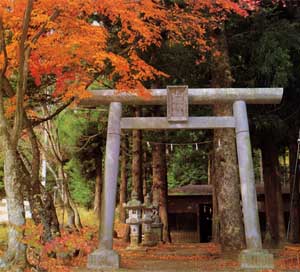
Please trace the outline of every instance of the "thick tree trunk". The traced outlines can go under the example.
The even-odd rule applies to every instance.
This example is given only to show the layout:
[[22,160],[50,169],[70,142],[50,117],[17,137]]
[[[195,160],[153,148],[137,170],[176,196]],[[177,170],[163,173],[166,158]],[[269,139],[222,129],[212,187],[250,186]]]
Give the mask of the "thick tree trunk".
[[102,167],[103,155],[101,149],[98,155],[95,159],[96,171],[95,192],[94,203],[94,211],[98,218],[100,217],[101,207],[101,197],[103,178]]
[[[223,251],[239,250],[245,246],[244,230],[242,218],[242,212],[240,204],[240,188],[237,164],[235,137],[235,131],[232,129],[215,129],[213,140],[214,155],[213,153],[214,163],[214,171],[212,179],[215,181],[217,195],[218,209],[220,224],[220,242]],[[212,73],[212,87],[230,87],[233,81],[231,73],[231,69],[228,56],[227,42],[224,30],[222,29],[218,35],[217,33],[217,41],[216,50],[221,54],[214,54]],[[218,104],[214,106],[214,116],[233,116],[232,104]]]
[[[3,260],[0,260],[0,268],[14,266],[18,267],[22,270],[27,264],[26,253],[26,246],[22,242],[24,234],[25,217],[25,213],[23,201],[23,193],[22,183],[20,182],[18,169],[17,154],[13,149],[7,147],[5,151],[4,168],[4,179],[8,213],[9,221],[8,247]],[[14,271],[14,268],[8,271]]]
[[[220,242],[223,251],[227,251],[238,250],[244,247],[244,232],[240,202],[240,189],[239,178],[237,168],[237,164],[235,140],[235,132],[231,129],[216,129],[214,132],[214,179],[216,186],[218,209],[220,228]],[[217,106],[216,104],[214,111],[216,116],[232,116],[232,105],[227,105]]]
[[[133,130],[132,133],[132,190],[138,193],[138,198],[142,203],[143,201],[143,190],[142,169],[142,131],[140,130]],[[136,117],[140,116],[140,109],[136,107],[135,111],[135,115]]]
[[121,144],[121,168],[120,170],[121,174],[120,181],[120,196],[119,207],[120,221],[121,223],[125,223],[126,219],[126,211],[124,208],[123,204],[127,202],[127,157],[126,152],[128,147],[127,144],[127,140],[124,136],[122,143]]
[[212,189],[212,202],[213,206],[212,225],[212,241],[216,243],[219,243],[220,241],[220,221],[219,217],[218,200],[217,196],[218,196],[217,188],[218,188],[217,180],[214,179],[215,175],[213,174],[214,172],[214,160],[212,156],[210,156],[212,160],[210,164],[209,170],[211,179]]
[[168,223],[168,190],[167,175],[166,154],[165,145],[159,144],[153,144],[152,156],[153,178],[153,185],[152,189],[153,193],[153,204],[159,206],[159,214],[163,225],[162,238],[163,242],[171,242]]
[[22,241],[24,237],[25,216],[22,180],[21,180],[18,166],[17,147],[18,140],[13,144],[11,140],[11,136],[8,122],[5,117],[3,96],[2,89],[2,75],[0,75],[0,135],[2,136],[4,151],[4,182],[7,204],[9,227],[7,244],[8,244],[5,254],[0,261],[0,269],[5,268],[6,271],[22,271],[27,267],[26,246]]
[[291,200],[290,208],[289,231],[289,236],[288,238],[290,242],[295,243],[299,243],[300,241],[300,212],[299,207],[300,209],[299,192],[299,183],[300,173],[299,168],[300,166],[298,162],[298,168],[295,168],[296,164],[297,147],[297,143],[292,141],[289,145],[289,151],[290,173],[290,178],[289,176],[290,184],[290,202]]
[[267,231],[270,235],[271,241],[264,241],[267,243],[276,246],[285,241],[285,229],[283,209],[283,203],[280,180],[279,175],[278,149],[276,145],[268,140],[264,140],[261,145],[263,166],[264,187],[265,195],[265,201],[267,224]]

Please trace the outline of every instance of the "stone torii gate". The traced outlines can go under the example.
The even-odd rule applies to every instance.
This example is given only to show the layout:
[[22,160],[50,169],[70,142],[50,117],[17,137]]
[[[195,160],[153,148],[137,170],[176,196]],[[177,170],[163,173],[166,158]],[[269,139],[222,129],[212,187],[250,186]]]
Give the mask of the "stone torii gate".
[[[171,86],[166,89],[156,89],[150,90],[151,97],[147,99],[130,93],[121,93],[114,90],[103,90],[91,91],[92,96],[81,101],[79,106],[90,108],[109,103],[109,115],[107,133],[104,180],[102,196],[102,206],[100,222],[100,235],[99,248],[88,256],[88,268],[94,269],[109,268],[119,268],[120,261],[119,256],[113,249],[113,232],[119,164],[120,142],[121,129],[201,129],[234,128],[236,132],[236,142],[239,171],[246,242],[247,249],[242,251],[240,255],[241,268],[273,268],[273,256],[266,251],[262,249],[262,245],[258,213],[254,173],[246,104],[279,104],[283,94],[283,88],[238,88],[204,89],[189,89],[185,86]],[[144,117],[122,118],[122,104],[141,105],[166,105],[168,101],[168,117]],[[233,116],[211,117],[188,117],[188,104],[206,105],[228,103],[233,104]]]

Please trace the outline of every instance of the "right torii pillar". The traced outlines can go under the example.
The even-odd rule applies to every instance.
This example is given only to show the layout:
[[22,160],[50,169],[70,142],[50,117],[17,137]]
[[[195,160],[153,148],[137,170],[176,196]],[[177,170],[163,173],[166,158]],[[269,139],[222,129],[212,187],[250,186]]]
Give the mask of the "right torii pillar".
[[236,137],[237,150],[242,201],[244,225],[245,229],[245,234],[247,249],[242,251],[240,254],[240,260],[241,268],[246,269],[274,269],[274,262],[273,255],[266,250],[262,250],[262,244],[258,212],[256,191],[251,146],[248,121],[246,105],[245,101],[235,101],[233,105],[233,111],[235,119]]

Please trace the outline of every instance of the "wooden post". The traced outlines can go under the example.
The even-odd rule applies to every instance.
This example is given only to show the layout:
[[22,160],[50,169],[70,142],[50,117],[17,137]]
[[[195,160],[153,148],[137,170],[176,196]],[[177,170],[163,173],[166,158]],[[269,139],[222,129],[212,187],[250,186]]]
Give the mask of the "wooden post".
[[114,217],[115,213],[117,184],[119,165],[120,143],[120,135],[121,129],[120,125],[122,105],[118,102],[113,102],[110,104],[107,135],[105,162],[105,166],[104,181],[102,193],[102,199],[100,223],[100,235],[99,248],[94,252],[88,256],[88,268],[92,269],[119,268],[119,262],[120,264],[119,256],[116,252],[112,250],[113,242]]

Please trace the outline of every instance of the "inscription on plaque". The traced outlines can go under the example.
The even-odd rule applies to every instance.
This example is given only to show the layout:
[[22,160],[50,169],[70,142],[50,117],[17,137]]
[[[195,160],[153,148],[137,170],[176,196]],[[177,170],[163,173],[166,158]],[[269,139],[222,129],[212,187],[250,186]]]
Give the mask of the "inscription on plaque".
[[188,86],[168,86],[167,89],[167,118],[169,122],[187,122],[188,120]]

